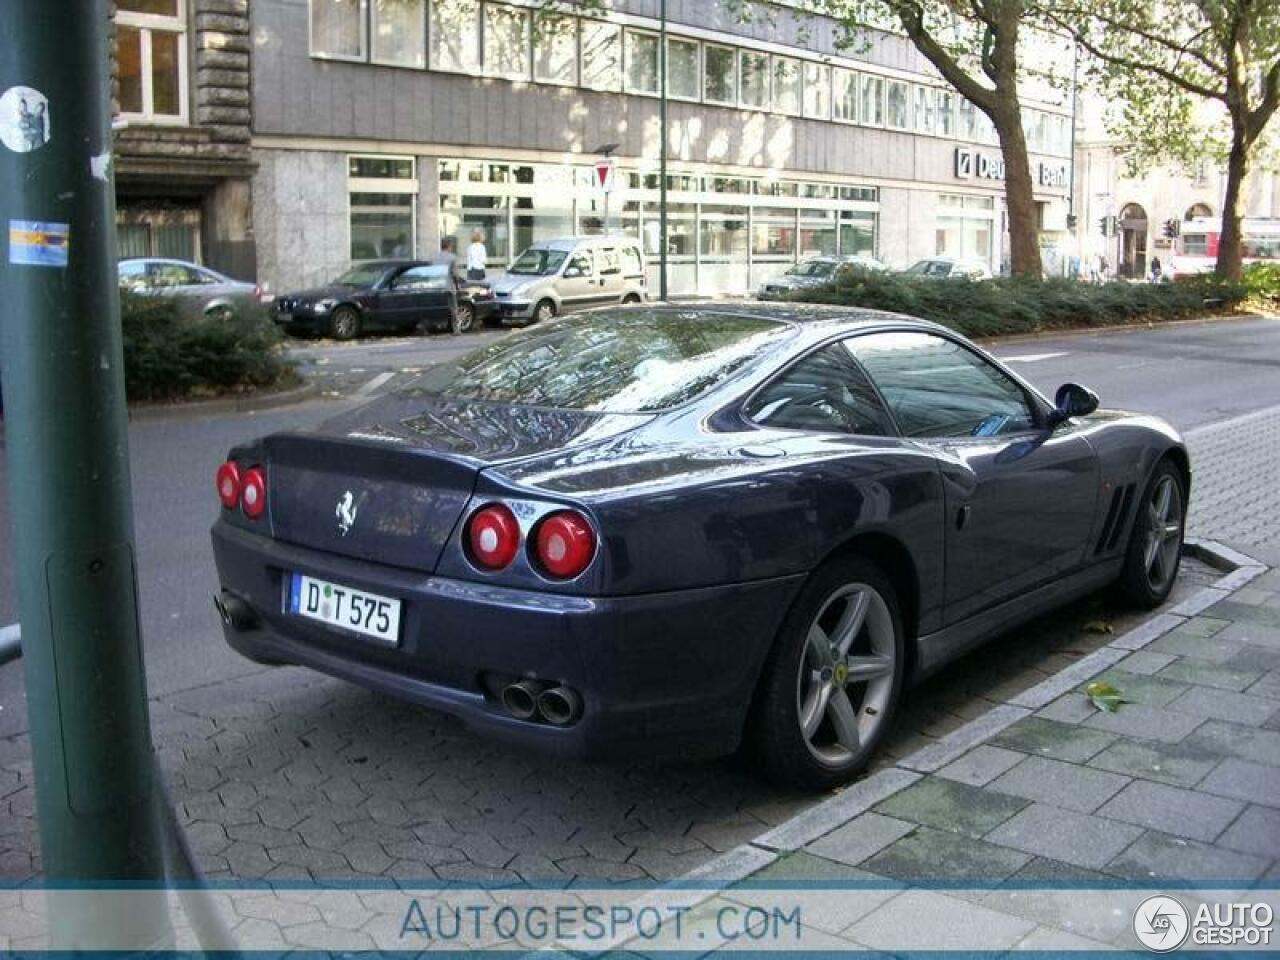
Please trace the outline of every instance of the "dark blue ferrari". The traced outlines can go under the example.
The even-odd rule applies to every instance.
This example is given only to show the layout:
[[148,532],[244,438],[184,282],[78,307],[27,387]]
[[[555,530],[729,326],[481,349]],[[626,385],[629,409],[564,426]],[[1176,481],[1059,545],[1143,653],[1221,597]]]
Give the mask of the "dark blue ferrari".
[[223,510],[212,532],[227,641],[254,661],[303,665],[457,716],[477,729],[560,754],[595,757],[749,749],[778,780],[812,787],[842,782],[863,767],[884,734],[905,684],[1050,606],[1114,583],[1142,607],[1163,602],[1177,573],[1190,480],[1189,458],[1177,433],[1157,418],[1100,410],[1088,389],[1068,383],[1051,403],[988,355],[945,328],[889,313],[781,305],[619,308],[572,317],[510,336],[424,374],[411,385],[309,431],[278,433],[233,449],[215,479]]

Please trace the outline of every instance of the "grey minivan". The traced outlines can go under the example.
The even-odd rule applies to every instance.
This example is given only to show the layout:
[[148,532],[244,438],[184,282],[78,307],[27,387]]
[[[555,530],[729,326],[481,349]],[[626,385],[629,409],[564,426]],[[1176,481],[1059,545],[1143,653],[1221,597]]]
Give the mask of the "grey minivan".
[[512,262],[505,275],[494,283],[493,289],[502,322],[511,325],[526,325],[579,309],[614,304],[641,303],[647,298],[644,256],[639,241],[632,238],[612,236],[577,236],[538,242],[529,247]]

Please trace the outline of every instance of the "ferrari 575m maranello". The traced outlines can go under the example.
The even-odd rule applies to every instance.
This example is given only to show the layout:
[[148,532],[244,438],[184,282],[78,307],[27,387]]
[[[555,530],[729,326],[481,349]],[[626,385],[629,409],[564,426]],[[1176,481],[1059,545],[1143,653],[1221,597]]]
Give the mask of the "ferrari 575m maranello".
[[458,717],[476,729],[561,755],[609,757],[748,749],[781,782],[819,787],[846,780],[863,767],[885,733],[906,684],[1050,606],[1112,584],[1144,608],[1163,602],[1177,574],[1190,481],[1189,457],[1176,431],[1157,418],[1103,410],[1085,387],[1067,383],[1052,402],[982,351],[945,328],[889,313],[781,305],[616,308],[543,324],[428,371],[406,387],[311,430],[274,434],[232,449],[215,477],[222,511],[212,530],[226,640],[258,662],[303,665]]

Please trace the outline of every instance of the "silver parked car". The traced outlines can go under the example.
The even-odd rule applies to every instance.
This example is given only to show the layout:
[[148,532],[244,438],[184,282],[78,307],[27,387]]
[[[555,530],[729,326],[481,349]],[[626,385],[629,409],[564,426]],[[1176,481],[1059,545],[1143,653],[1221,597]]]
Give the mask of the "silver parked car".
[[764,281],[757,292],[758,300],[778,300],[794,290],[816,287],[831,281],[840,268],[846,266],[871,271],[887,271],[887,267],[875,258],[862,255],[820,255],[804,259],[789,268],[782,274]]
[[494,283],[493,289],[502,322],[512,326],[548,320],[559,314],[590,307],[643,302],[647,298],[644,254],[638,241],[632,238],[612,236],[578,236],[539,242],[526,249],[507,269],[506,275]]
[[117,264],[120,288],[137,294],[171,297],[179,300],[184,310],[192,314],[215,318],[229,318],[238,308],[266,302],[270,298],[258,284],[235,280],[201,265],[175,259],[155,258],[126,258]]
[[920,260],[902,272],[907,275],[934,278],[964,278],[972,280],[981,280],[990,279],[992,275],[987,265],[979,260],[967,260],[941,256],[937,256]]

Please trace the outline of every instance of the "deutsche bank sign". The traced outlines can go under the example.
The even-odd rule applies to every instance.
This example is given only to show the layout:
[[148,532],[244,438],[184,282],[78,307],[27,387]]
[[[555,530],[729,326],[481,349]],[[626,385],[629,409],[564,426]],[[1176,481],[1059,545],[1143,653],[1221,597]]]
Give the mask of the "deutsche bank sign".
[[970,179],[1005,180],[1005,165],[1002,158],[959,146],[956,150],[956,177],[960,179]]

